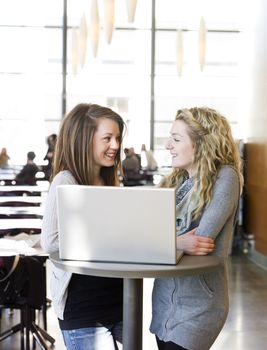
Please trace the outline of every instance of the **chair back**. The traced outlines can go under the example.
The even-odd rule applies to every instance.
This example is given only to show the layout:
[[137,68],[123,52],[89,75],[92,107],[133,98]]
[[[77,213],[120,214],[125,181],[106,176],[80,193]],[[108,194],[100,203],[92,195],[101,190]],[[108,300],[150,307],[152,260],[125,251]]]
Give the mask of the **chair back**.
[[44,267],[42,259],[32,256],[24,256],[17,255],[13,256],[4,256],[0,257],[0,304],[5,305],[11,305],[15,303],[20,303],[28,305],[35,308],[41,308],[45,301],[46,297],[46,288],[45,275],[43,272]]
[[42,204],[37,202],[33,202],[17,201],[7,201],[9,200],[1,202],[0,203],[0,207],[24,207],[35,206],[39,206]]

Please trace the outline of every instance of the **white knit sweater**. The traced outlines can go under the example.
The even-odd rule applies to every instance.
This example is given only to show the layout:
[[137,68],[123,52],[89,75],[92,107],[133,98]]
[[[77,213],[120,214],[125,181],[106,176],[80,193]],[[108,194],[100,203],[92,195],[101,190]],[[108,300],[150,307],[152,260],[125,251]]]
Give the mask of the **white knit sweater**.
[[[56,189],[58,185],[71,185],[76,184],[75,179],[69,171],[62,171],[56,175],[51,184],[47,198],[44,212],[41,236],[41,245],[44,251],[48,253],[51,253],[59,250],[58,230],[57,209],[57,202]],[[71,273],[61,270],[53,266],[52,271],[50,286],[53,305],[56,314],[58,318],[63,319],[63,315],[67,297],[67,290],[71,277]]]

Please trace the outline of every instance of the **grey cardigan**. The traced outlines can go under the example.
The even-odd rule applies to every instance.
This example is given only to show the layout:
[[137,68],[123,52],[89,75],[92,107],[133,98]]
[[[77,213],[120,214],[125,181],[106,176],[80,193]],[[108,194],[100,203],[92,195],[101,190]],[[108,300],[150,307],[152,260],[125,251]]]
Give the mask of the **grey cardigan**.
[[[196,235],[208,236],[214,238],[216,247],[214,254],[221,258],[221,266],[216,271],[200,275],[172,278],[163,278],[155,280],[152,296],[152,319],[150,328],[151,332],[156,334],[162,341],[171,341],[189,350],[208,350],[215,340],[224,325],[228,312],[229,303],[228,298],[227,260],[229,248],[233,232],[236,210],[238,206],[239,198],[239,179],[235,170],[229,166],[224,166],[219,172],[217,179],[214,186],[213,197],[208,207],[204,211],[199,223]],[[183,222],[187,225],[191,225],[187,213],[191,211],[190,204],[190,197],[191,193],[189,193],[184,206],[188,210],[182,210]]]

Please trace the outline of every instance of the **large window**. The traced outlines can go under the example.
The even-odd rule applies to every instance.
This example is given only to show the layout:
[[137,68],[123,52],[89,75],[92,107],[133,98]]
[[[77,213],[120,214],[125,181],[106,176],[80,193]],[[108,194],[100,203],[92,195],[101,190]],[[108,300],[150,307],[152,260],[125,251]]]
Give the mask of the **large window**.
[[26,162],[26,152],[33,150],[37,155],[37,162],[41,163],[46,151],[45,137],[55,129],[61,116],[61,108],[62,74],[62,14],[63,10],[62,1],[44,0],[11,0],[0,2],[0,38],[1,46],[0,69],[0,89],[1,93],[0,106],[0,147],[6,147],[11,158],[10,162],[16,164]]
[[[115,22],[116,30],[114,31],[111,44],[107,44],[105,40],[103,30],[101,31],[100,36],[97,57],[94,59],[89,40],[87,43],[87,52],[85,64],[83,68],[78,69],[77,74],[73,74],[70,60],[69,59],[67,85],[67,105],[68,109],[81,101],[95,102],[101,104],[106,105],[112,108],[122,115],[127,125],[127,133],[125,137],[125,146],[134,146],[139,153],[142,143],[150,143],[150,93],[151,49],[151,0],[142,1],[138,1],[135,19],[134,23],[128,23],[127,19],[126,4],[126,0],[116,0],[115,15]],[[69,24],[68,39],[68,57],[71,57],[72,38],[71,31],[73,27],[78,27],[83,12],[88,10],[82,6],[78,9],[76,0],[68,1]],[[103,29],[103,2],[99,1],[99,10],[100,24]]]
[[[105,42],[103,27],[103,1],[98,0],[101,29],[97,57],[93,56],[88,38],[85,64],[74,72],[71,59],[73,43],[73,28],[78,29],[84,13],[88,22],[91,0],[67,0],[67,31],[66,100],[67,112],[78,102],[93,102],[109,106],[121,114],[128,126],[124,146],[132,146],[139,152],[144,142],[148,148],[152,143],[160,165],[165,165],[169,161],[164,150],[164,144],[177,109],[197,105],[207,105],[220,110],[231,122],[236,138],[244,137],[241,120],[240,109],[240,65],[242,61],[242,17],[245,13],[240,13],[242,0],[138,0],[134,23],[127,23],[126,0],[115,0],[115,30],[110,45]],[[7,147],[13,163],[24,163],[27,151],[34,150],[37,155],[37,161],[41,162],[46,150],[45,137],[51,133],[56,133],[62,116],[63,68],[63,18],[64,0],[11,0],[0,2],[0,32],[1,46],[0,69],[0,89],[1,93],[0,112],[0,147]],[[206,41],[206,57],[203,71],[200,72],[198,54],[198,30],[201,17],[203,17],[207,28]],[[183,44],[183,60],[181,76],[177,74],[176,55],[176,45],[177,29],[182,30]],[[155,22],[155,32],[151,32]],[[153,21],[153,7],[155,16]]]
[[[239,134],[240,128],[236,128],[240,119],[239,110],[240,98],[239,94],[240,68],[241,28],[240,1],[210,0],[203,1],[185,0],[156,0],[156,39],[155,62],[155,99],[154,148],[157,156],[163,164],[167,162],[167,153],[162,151],[177,109],[198,106],[208,106],[219,110],[230,120],[234,133],[237,138],[244,136]],[[206,54],[204,68],[200,71],[199,58],[199,28],[202,17],[206,27]],[[177,53],[177,29],[182,31],[182,48],[183,61],[180,76],[178,72],[176,59]]]

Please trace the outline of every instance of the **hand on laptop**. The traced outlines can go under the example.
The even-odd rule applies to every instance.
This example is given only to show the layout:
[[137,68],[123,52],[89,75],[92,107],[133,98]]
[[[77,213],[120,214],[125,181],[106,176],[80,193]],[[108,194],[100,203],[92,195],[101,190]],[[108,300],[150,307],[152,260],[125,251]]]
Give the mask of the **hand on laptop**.
[[195,235],[196,228],[182,235],[177,237],[177,247],[179,250],[183,250],[184,253],[190,255],[206,255],[212,252],[215,248],[214,240],[213,239],[208,237],[200,236]]

